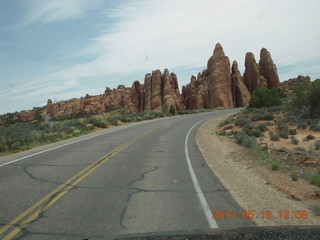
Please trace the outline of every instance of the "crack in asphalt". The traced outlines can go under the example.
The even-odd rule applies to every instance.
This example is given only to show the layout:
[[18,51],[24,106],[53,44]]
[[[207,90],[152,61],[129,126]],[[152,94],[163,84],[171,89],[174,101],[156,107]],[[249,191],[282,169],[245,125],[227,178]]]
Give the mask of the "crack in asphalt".
[[[32,224],[37,222],[44,218],[49,218],[47,217],[49,216],[45,215],[45,211],[52,200],[60,194],[64,192],[68,191],[68,192],[73,190],[77,187],[75,186],[71,186],[73,187],[68,190],[64,189],[50,196],[50,198],[43,203],[40,208],[38,208],[37,212],[39,212],[38,216],[34,219],[32,221],[28,222],[27,226],[21,228],[20,226],[20,224],[22,223],[14,225],[19,228],[20,228],[20,229],[22,233],[15,239],[23,239],[28,236],[34,234],[34,232],[28,230],[28,227]],[[32,212],[31,216],[33,214]]]
[[[133,195],[142,191],[138,189],[140,188],[136,188],[136,191],[130,193],[127,197],[126,202],[121,214],[120,213],[120,217],[119,221],[120,225],[123,229],[126,229],[126,227],[123,222],[124,221],[124,217],[128,208]],[[132,188],[131,185],[135,183],[143,180],[148,173],[155,171],[159,169],[160,168],[156,166],[152,169],[147,171],[139,175],[141,176],[138,179],[134,180],[126,186],[129,188]]]

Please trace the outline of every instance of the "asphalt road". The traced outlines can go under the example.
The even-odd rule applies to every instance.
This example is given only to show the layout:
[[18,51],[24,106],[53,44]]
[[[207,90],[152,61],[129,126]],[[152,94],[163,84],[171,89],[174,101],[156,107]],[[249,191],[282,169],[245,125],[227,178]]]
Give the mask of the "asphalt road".
[[214,175],[203,159],[195,142],[195,133],[202,120],[223,115],[237,110],[219,111],[174,117],[143,122],[100,132],[93,136],[75,140],[76,142],[63,145],[34,154],[21,159],[13,159],[0,162],[0,239],[82,239],[88,236],[92,239],[110,238],[124,234],[151,232],[205,230],[212,228],[222,229],[255,225],[251,220],[239,218],[212,219],[212,211],[236,211],[240,217],[242,210]]

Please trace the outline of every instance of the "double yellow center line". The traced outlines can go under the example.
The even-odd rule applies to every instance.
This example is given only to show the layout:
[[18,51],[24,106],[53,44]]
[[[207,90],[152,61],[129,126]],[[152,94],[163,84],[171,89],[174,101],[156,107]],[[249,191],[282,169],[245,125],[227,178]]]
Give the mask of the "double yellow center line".
[[39,215],[47,209],[83,180],[94,171],[109,159],[118,153],[122,150],[146,135],[156,130],[157,129],[151,129],[153,130],[148,130],[124,143],[102,157],[85,168],[62,184],[26,210],[16,217],[3,227],[0,230],[0,236],[6,232],[12,227],[17,226],[2,239],[7,240],[12,239],[16,235],[31,222],[37,219]]

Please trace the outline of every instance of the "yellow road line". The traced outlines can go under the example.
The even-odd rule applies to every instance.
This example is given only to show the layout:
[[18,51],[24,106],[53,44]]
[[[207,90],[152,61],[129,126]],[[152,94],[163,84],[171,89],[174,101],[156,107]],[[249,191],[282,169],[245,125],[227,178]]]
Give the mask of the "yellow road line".
[[52,205],[62,197],[70,190],[79,183],[109,159],[125,148],[144,136],[156,130],[152,129],[141,134],[131,139],[125,143],[119,146],[109,153],[100,158],[96,161],[75,175],[55,189],[48,194],[43,198],[12,220],[6,225],[0,229],[0,235],[5,232],[11,227],[21,220],[29,214],[43,203],[65,187],[65,190],[61,192],[56,196],[44,207],[39,209],[30,216],[17,227],[2,239],[5,240],[9,240],[21,231],[25,227],[31,222],[35,220],[38,216]]

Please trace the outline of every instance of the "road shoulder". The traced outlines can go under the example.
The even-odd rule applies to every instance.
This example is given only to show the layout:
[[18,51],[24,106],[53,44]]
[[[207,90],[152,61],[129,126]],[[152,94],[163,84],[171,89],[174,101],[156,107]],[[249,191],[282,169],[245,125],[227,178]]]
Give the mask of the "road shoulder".
[[[209,120],[202,124],[198,129],[196,135],[196,141],[203,156],[208,165],[238,204],[245,210],[257,213],[272,211],[273,217],[270,219],[254,218],[254,222],[259,226],[292,225],[320,225],[320,217],[315,216],[310,208],[310,205],[305,202],[296,200],[272,187],[263,175],[257,170],[253,164],[241,160],[246,157],[246,152],[242,147],[230,141],[217,136],[215,130],[220,121],[226,117],[226,116]],[[292,213],[289,219],[281,219],[279,215],[279,211],[288,211],[294,213],[300,210],[306,210],[310,215],[305,219],[296,219]]]

